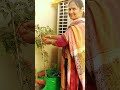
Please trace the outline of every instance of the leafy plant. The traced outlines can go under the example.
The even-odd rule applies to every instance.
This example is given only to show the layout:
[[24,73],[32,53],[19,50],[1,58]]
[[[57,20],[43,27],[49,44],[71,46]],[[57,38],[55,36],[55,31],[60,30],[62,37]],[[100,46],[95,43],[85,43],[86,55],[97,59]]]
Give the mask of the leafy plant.
[[[45,72],[46,72],[46,70],[45,66],[46,68],[45,63],[48,62],[48,54],[46,50],[45,49],[45,45],[47,44],[43,43],[42,38],[44,36],[50,34],[48,35],[53,34],[54,34],[54,32],[49,26],[43,27],[38,26],[40,25],[36,25],[36,29],[35,30],[36,34],[35,43],[36,41],[36,46],[41,49],[42,60],[44,61],[44,68]],[[46,75],[44,76],[47,76],[47,74],[45,73]]]
[[37,35],[36,40],[36,44],[38,48],[41,48],[45,46],[45,45],[42,41],[42,37],[46,35],[54,34],[54,32],[49,26],[43,27],[38,26],[40,25],[36,25],[35,31],[36,33],[36,37]]
[[[34,19],[34,0],[1,0],[0,7],[0,35],[1,39],[0,37],[0,42],[5,49],[5,52],[11,54],[15,57],[17,69],[19,77],[19,80],[22,88],[20,89],[23,90],[24,84],[25,83],[27,83],[30,89],[31,90],[32,90],[31,86],[33,85],[29,84],[33,81],[32,80],[28,82],[24,80],[26,78],[27,79],[29,74],[31,73],[27,73],[27,72],[32,70],[29,67],[29,71],[26,64],[22,64],[24,63],[24,58],[21,58],[20,53],[22,52],[21,47],[22,44],[25,45],[25,42],[21,40],[21,38],[16,34],[18,25],[21,23],[23,23],[30,20]],[[22,72],[23,67],[24,69]],[[26,74],[26,75],[24,74],[25,72]],[[24,77],[22,76],[25,75]],[[31,78],[30,76],[29,78]]]

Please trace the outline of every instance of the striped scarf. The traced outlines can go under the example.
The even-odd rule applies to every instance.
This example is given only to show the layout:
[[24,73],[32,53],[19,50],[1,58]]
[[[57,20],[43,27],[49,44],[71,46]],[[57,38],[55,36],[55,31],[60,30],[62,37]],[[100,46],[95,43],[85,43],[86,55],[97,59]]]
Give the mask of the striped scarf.
[[[63,35],[65,39],[68,43],[68,46],[64,47],[63,52],[63,56],[61,62],[61,86],[63,89],[64,90],[79,90],[80,88],[80,84],[84,82],[85,82],[85,28],[84,21],[80,20],[78,20],[70,24],[69,28],[68,29]],[[67,59],[67,60],[65,59],[66,57]],[[84,87],[84,86],[85,85],[81,86]],[[78,82],[80,81],[81,83]]]

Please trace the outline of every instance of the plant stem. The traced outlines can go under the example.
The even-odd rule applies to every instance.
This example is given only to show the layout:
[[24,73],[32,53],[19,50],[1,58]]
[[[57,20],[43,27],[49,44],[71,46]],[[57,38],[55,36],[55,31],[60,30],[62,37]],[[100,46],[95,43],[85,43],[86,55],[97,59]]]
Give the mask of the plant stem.
[[47,77],[46,69],[45,66],[46,66],[45,63],[44,52],[44,46],[42,46],[42,56],[43,54],[42,58],[44,61],[44,65],[45,77]]
[[[40,35],[41,44],[42,46],[41,45],[42,57],[43,62],[44,60],[44,65],[45,77],[47,77],[46,68],[45,69],[46,64],[45,66],[45,60],[44,55],[45,57],[44,52],[44,48],[42,40],[42,35]],[[40,30],[40,32],[41,32],[41,31]]]
[[21,90],[23,90],[23,86],[22,75],[21,65],[19,61],[20,59],[19,51],[17,41],[16,32],[14,20],[14,12],[11,11],[12,24],[14,32],[14,36],[15,44],[16,49],[15,47],[16,51],[14,52],[16,53],[15,57],[17,65],[18,65],[18,73],[20,82]]

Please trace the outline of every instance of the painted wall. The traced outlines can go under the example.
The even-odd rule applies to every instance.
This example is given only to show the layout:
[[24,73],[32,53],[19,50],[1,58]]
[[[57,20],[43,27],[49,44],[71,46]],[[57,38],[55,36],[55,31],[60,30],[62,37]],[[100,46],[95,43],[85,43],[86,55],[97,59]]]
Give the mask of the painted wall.
[[[52,0],[35,0],[35,21],[36,25],[39,24],[41,26],[49,26],[54,30],[55,30],[56,33],[57,31],[57,9],[53,7],[52,8],[51,2],[52,4]],[[49,67],[51,64],[51,63],[56,62],[57,62],[58,57],[57,50],[59,50],[55,47],[51,45],[49,45],[45,48],[49,55],[48,65],[46,65],[48,69]],[[41,58],[41,53],[40,49],[36,48],[35,49],[35,67],[37,71],[43,70],[44,68],[44,63],[42,59]],[[85,7],[85,0],[82,0],[84,5]],[[58,66],[60,66],[59,64]]]
[[[49,26],[54,30],[55,30],[56,33],[57,31],[57,9],[51,6],[52,0],[35,0],[35,21],[36,25],[39,24],[41,26]],[[57,55],[58,57],[57,52],[57,47],[51,45],[47,45],[45,48],[48,53],[49,57],[48,59],[48,63],[46,64],[46,68],[50,68],[48,67],[52,64],[51,63],[57,62]],[[35,50],[35,67],[37,72],[41,70],[44,70],[44,63],[41,57],[41,50],[36,47]]]

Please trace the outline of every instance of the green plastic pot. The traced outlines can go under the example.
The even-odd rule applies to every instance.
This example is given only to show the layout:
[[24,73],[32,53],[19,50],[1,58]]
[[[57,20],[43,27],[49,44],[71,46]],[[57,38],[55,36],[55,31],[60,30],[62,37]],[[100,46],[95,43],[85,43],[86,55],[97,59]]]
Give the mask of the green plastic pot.
[[58,76],[53,76],[51,73],[55,71],[51,70],[47,70],[46,73],[47,73],[47,77],[38,77],[38,80],[44,80],[46,83],[45,87],[41,90],[60,90],[60,77]]

